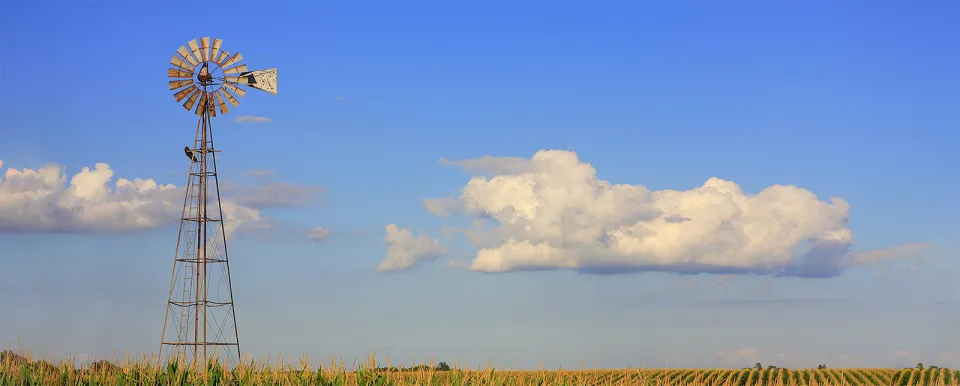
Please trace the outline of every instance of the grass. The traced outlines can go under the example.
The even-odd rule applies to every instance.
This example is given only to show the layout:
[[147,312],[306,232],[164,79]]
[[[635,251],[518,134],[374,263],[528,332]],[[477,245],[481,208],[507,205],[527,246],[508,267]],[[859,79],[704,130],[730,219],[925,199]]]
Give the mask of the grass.
[[493,385],[586,386],[590,385],[701,386],[715,386],[898,385],[960,386],[960,373],[955,369],[928,368],[924,369],[751,369],[700,369],[540,370],[500,370],[490,367],[474,369],[432,370],[432,364],[412,371],[400,371],[384,368],[377,369],[375,354],[361,365],[348,368],[332,359],[326,364],[311,365],[305,358],[295,365],[281,361],[250,361],[231,369],[213,362],[207,365],[206,370],[177,363],[159,367],[148,358],[110,362],[101,360],[87,363],[76,369],[71,361],[62,361],[56,364],[33,358],[28,354],[5,351],[0,354],[0,386],[43,385],[333,385],[353,385]]

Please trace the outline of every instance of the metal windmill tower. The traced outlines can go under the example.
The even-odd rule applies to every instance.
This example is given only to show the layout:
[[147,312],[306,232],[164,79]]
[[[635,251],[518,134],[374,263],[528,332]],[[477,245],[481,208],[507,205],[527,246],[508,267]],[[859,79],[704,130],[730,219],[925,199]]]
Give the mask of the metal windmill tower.
[[228,113],[227,101],[235,108],[239,103],[232,93],[242,97],[247,93],[241,86],[246,86],[277,94],[277,68],[248,72],[246,64],[238,64],[242,59],[240,53],[230,53],[221,49],[222,39],[205,38],[189,40],[186,47],[181,45],[169,63],[176,67],[168,69],[169,87],[178,103],[184,101],[183,107],[199,116],[193,146],[185,147],[184,152],[190,160],[190,171],[182,211],[179,234],[161,342],[160,359],[164,363],[176,357],[193,364],[205,364],[214,359],[226,364],[240,364],[240,354],[232,287],[217,174],[217,169],[211,118]]

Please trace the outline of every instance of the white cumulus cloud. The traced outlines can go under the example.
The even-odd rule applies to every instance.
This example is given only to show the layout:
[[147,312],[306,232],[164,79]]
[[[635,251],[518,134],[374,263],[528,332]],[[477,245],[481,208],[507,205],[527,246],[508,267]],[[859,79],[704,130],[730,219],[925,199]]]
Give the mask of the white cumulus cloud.
[[[7,168],[0,179],[0,232],[48,232],[93,233],[128,232],[156,228],[178,223],[181,216],[185,189],[171,184],[159,184],[153,179],[136,179],[114,178],[114,172],[107,163],[97,163],[93,168],[85,167],[69,178],[62,166],[50,163],[38,169],[22,168]],[[226,235],[236,232],[264,230],[272,227],[272,222],[262,217],[262,210],[286,206],[285,200],[296,203],[304,202],[298,195],[313,194],[315,190],[304,190],[297,187],[285,189],[281,186],[273,184],[263,188],[264,192],[258,187],[249,187],[240,198],[224,197],[221,202]],[[274,196],[273,200],[250,199],[260,197],[268,193]],[[218,217],[212,212],[211,217]]]
[[330,229],[318,226],[312,229],[308,233],[308,238],[313,241],[318,242],[324,241],[328,239],[331,233]]
[[[487,157],[458,161],[440,160],[446,164],[457,165],[475,174],[461,190],[459,197],[424,200],[428,210],[437,215],[460,213],[476,218],[473,228],[461,230],[479,249],[469,266],[472,271],[501,272],[522,270],[569,269],[592,273],[611,273],[650,270],[678,272],[728,274],[749,273],[810,277],[830,277],[840,275],[845,269],[892,255],[888,253],[873,253],[852,261],[849,252],[855,238],[847,225],[851,205],[837,197],[821,200],[812,192],[791,185],[772,185],[755,194],[745,193],[736,183],[714,177],[694,189],[652,191],[641,185],[613,184],[597,178],[596,170],[571,151],[542,150],[529,159],[513,157]],[[897,252],[910,252],[916,248],[905,248]]]
[[394,224],[390,224],[385,227],[386,233],[384,240],[389,246],[385,257],[376,270],[380,272],[405,270],[422,261],[433,261],[448,251],[437,239],[424,234],[418,237],[414,235],[412,231],[400,228]]

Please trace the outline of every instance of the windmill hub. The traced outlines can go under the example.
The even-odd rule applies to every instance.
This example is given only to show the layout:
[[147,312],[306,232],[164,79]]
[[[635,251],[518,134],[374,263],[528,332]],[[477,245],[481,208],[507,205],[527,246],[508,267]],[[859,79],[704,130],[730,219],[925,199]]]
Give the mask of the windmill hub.
[[198,82],[202,85],[213,85],[213,76],[210,72],[208,68],[208,64],[204,63],[197,75]]

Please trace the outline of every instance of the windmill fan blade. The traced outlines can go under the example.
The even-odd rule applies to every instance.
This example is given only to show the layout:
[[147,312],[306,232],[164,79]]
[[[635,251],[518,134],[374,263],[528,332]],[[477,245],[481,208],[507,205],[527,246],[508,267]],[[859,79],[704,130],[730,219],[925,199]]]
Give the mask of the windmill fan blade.
[[276,67],[271,69],[261,70],[250,72],[245,72],[240,74],[240,79],[239,84],[243,84],[264,91],[277,95],[278,93],[278,86],[277,82],[278,74]]
[[205,60],[201,57],[200,52],[200,50],[196,39],[194,39],[190,41],[189,40],[188,45],[194,56],[199,62],[203,62]]
[[223,63],[228,59],[230,55],[229,53],[225,51],[221,51],[215,61],[215,62],[219,67],[223,67]]
[[180,91],[174,94],[175,100],[178,102],[180,102],[189,95],[198,89],[197,87],[191,84],[191,86]]
[[218,89],[217,91],[221,94],[221,98],[226,100],[230,102],[230,103],[233,107],[237,107],[239,105],[239,101],[232,95],[230,93],[223,89]]
[[190,82],[189,87],[188,87],[175,93],[174,95],[176,102],[180,102],[196,89],[198,88]]
[[230,68],[224,70],[224,74],[232,74],[236,73],[247,72],[247,66],[246,64],[242,64],[237,66]]
[[198,98],[201,93],[197,88],[189,97],[185,103],[183,105],[185,109],[189,111],[192,110],[192,109]]
[[195,66],[185,61],[178,55],[174,55],[171,60],[170,64],[191,72],[195,69]]
[[214,96],[213,92],[205,92],[206,101],[205,104],[208,114],[212,117],[216,117],[217,113],[216,108],[216,101],[214,100]]
[[182,45],[178,48],[177,52],[181,57],[185,59],[191,64],[194,66],[198,65],[199,63],[190,53],[190,52],[187,48]]
[[209,58],[212,60],[219,61],[219,58],[220,48],[222,44],[223,40],[221,39],[215,38],[212,45],[212,50],[211,54]]
[[225,68],[233,65],[238,63],[243,59],[242,55],[238,52],[239,53],[236,53],[225,62],[219,66]]
[[215,104],[219,107],[221,115],[222,114],[226,114],[230,111],[229,110],[226,106],[225,101],[224,103],[223,97],[220,93],[220,89],[219,89],[214,92],[212,92],[212,94],[214,98]]
[[244,97],[246,91],[236,86],[236,82],[231,83],[230,77],[227,77],[227,82],[223,83],[223,85],[227,88],[228,88],[236,94],[241,97]]
[[203,61],[207,61],[209,60],[209,56],[210,38],[208,37],[205,37],[201,38],[201,55],[203,59]]
[[200,96],[199,99],[198,103],[194,112],[195,112],[196,115],[201,115],[206,108],[207,102],[206,93],[201,91],[198,95]]
[[168,77],[173,78],[190,78],[194,77],[192,72],[188,72],[176,69],[168,69]]
[[169,82],[168,81],[170,90],[173,90],[188,86],[193,84],[193,80],[174,80]]

